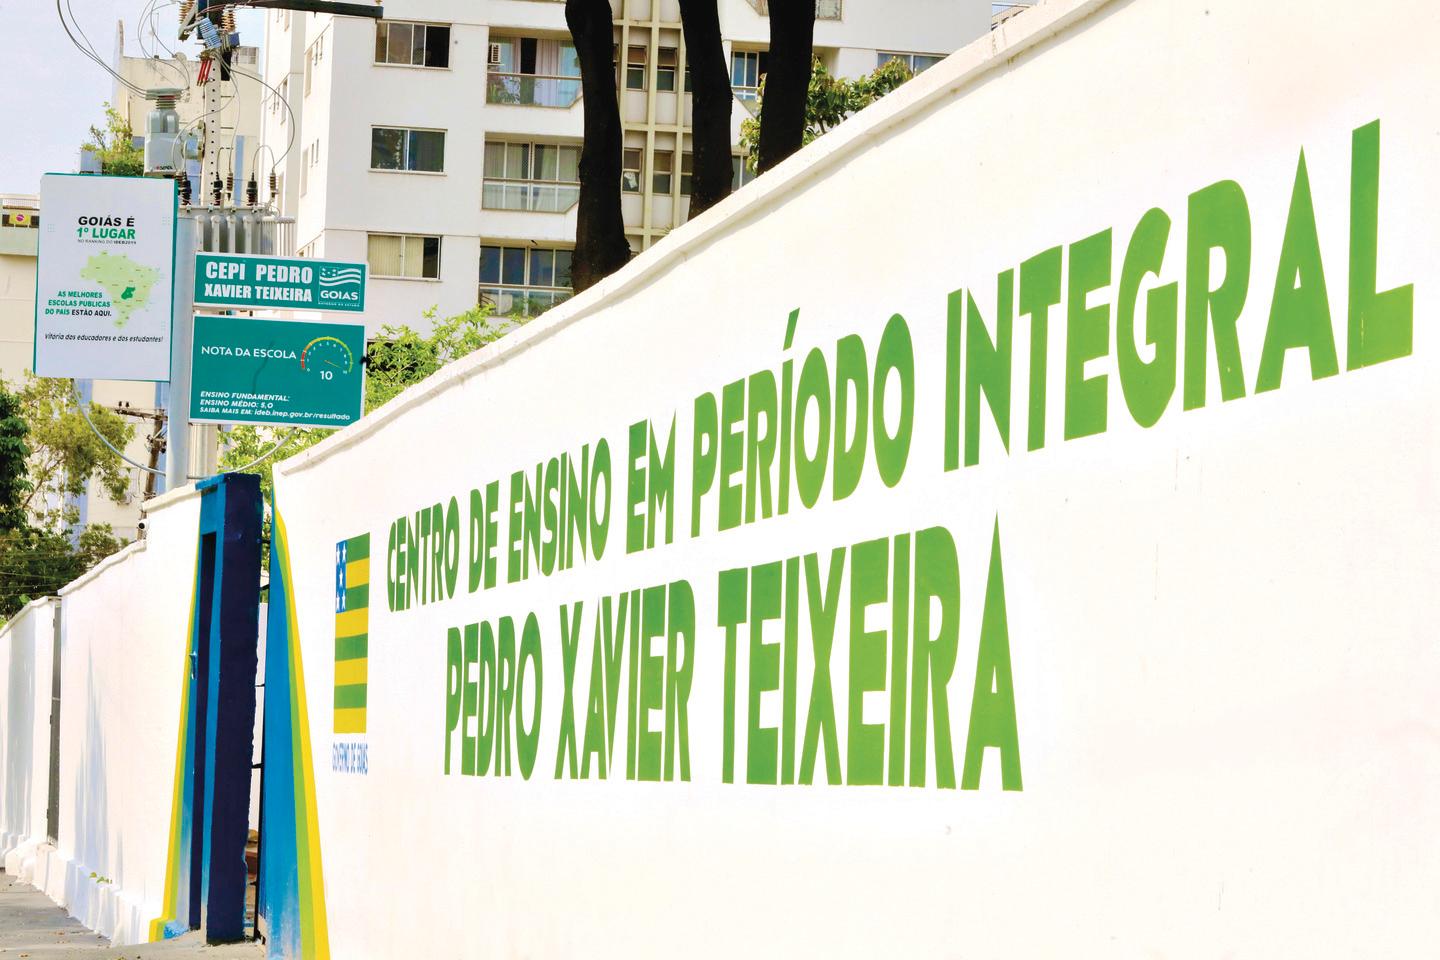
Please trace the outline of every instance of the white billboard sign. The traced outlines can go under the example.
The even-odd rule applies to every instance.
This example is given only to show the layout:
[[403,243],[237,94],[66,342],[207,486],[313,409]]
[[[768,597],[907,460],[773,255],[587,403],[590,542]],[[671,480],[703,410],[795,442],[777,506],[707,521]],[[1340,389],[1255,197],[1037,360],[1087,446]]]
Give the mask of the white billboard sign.
[[42,179],[41,196],[42,219],[37,275],[34,371],[41,376],[165,381],[170,379],[170,353],[176,214],[175,182],[167,179],[49,174]]

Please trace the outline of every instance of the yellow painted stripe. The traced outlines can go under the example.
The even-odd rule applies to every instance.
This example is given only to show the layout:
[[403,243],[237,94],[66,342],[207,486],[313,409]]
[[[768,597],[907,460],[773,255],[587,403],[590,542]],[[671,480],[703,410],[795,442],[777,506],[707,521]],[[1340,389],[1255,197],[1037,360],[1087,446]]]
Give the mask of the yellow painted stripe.
[[366,732],[366,707],[355,708],[335,709],[334,714],[334,732],[341,734],[354,734]]
[[286,591],[286,616],[290,637],[292,729],[299,732],[299,750],[293,759],[297,798],[297,860],[301,913],[300,922],[303,956],[309,960],[329,960],[328,927],[310,735],[298,625],[294,599],[294,580],[288,553],[288,537],[282,517],[277,509],[273,515],[281,540],[280,560]]
[[335,668],[335,686],[367,683],[368,675],[368,658],[336,661]]
[[181,682],[181,705],[177,742],[167,863],[161,915],[151,920],[149,927],[149,941],[154,942],[162,940],[165,925],[178,911],[178,882],[184,775],[190,705],[189,691],[191,662],[189,654],[192,642],[197,609],[198,583],[198,555],[196,569],[192,576],[192,598],[185,642]]
[[368,632],[368,607],[340,612],[335,615],[336,623],[336,637],[338,638],[363,635]]
[[369,558],[358,560],[346,563],[346,586],[351,587],[369,584],[369,575],[370,563]]

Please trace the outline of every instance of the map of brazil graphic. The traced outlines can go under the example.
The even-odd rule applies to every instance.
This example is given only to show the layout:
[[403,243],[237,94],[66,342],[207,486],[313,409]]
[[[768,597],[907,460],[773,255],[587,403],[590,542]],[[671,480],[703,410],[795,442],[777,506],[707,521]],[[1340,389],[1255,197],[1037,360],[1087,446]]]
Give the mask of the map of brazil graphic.
[[101,253],[91,257],[79,274],[80,278],[99,285],[110,298],[114,327],[124,328],[134,312],[150,302],[151,293],[161,276],[159,269],[139,264],[124,254]]

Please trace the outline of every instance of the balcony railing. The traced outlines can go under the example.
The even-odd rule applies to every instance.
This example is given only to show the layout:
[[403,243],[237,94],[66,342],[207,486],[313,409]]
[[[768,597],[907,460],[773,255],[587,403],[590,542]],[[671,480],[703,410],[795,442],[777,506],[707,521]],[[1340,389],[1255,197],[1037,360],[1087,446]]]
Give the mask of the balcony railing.
[[534,317],[573,296],[571,289],[550,288],[486,287],[482,285],[479,289],[479,304],[494,306],[493,317]]
[[752,117],[758,115],[760,98],[759,93],[759,87],[741,86],[732,86],[733,95]]
[[490,72],[487,76],[487,92],[486,99],[489,104],[535,106],[565,109],[573,106],[581,97],[581,81],[579,77],[572,77]]
[[[816,7],[816,20],[842,20],[842,0],[817,0]],[[760,16],[769,16],[769,0],[747,0]]]
[[565,183],[487,179],[482,183],[482,207],[486,209],[563,213],[570,209],[578,203],[579,183]]

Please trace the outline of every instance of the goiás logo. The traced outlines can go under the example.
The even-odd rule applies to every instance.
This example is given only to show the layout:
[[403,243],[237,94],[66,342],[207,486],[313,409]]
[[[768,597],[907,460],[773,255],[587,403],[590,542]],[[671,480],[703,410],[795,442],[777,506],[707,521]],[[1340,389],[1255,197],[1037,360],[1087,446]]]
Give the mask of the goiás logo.
[[369,534],[365,533],[336,543],[335,552],[335,654],[333,715],[332,772],[362,774],[368,773],[368,745],[361,739],[367,731],[369,636]]
[[319,299],[327,301],[353,303],[359,303],[365,274],[360,266],[321,266],[318,273]]

